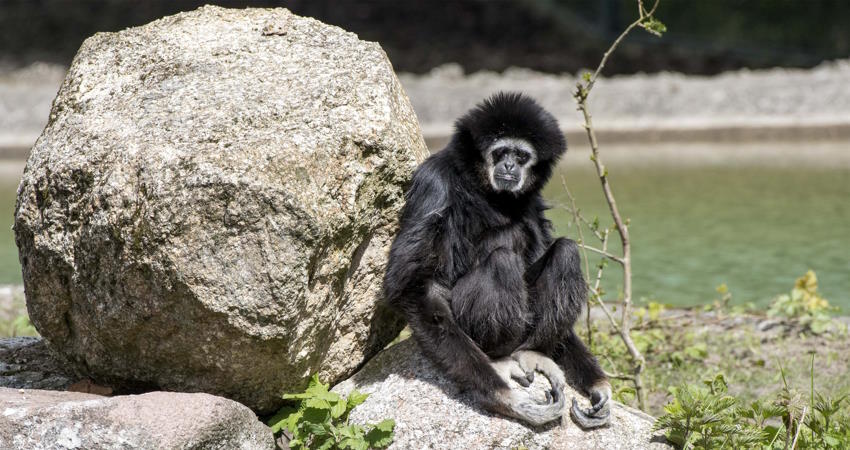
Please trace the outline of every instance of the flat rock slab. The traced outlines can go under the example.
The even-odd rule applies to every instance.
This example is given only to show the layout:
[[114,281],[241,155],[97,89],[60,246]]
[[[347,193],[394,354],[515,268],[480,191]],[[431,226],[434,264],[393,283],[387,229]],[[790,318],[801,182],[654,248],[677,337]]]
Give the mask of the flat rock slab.
[[146,449],[163,448],[198,449],[273,449],[274,442],[271,430],[259,421],[252,411],[239,403],[211,395],[159,392],[110,398],[81,393],[0,388],[0,449]]
[[65,390],[73,383],[77,381],[74,376],[68,373],[60,359],[53,354],[41,338],[30,337],[0,338],[0,387],[23,389]]
[[[351,378],[334,387],[333,391],[348,394],[353,388],[372,395],[352,412],[350,419],[357,423],[375,423],[388,417],[396,420],[395,439],[390,449],[511,449],[515,448],[604,450],[667,449],[672,448],[660,434],[653,434],[651,429],[654,420],[651,416],[618,403],[612,405],[610,427],[584,432],[567,417],[556,423],[535,429],[514,420],[488,413],[473,405],[469,397],[463,393],[425,358],[413,340],[406,340],[382,352]],[[583,398],[571,388],[567,388],[566,399]],[[542,376],[538,376],[531,388],[540,383]]]

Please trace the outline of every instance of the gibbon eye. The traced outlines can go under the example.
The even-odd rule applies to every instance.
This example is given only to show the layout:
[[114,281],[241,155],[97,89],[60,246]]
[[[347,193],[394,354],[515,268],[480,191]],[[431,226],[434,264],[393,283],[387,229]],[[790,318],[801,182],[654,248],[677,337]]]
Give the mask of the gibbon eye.
[[520,164],[524,165],[530,160],[530,156],[528,153],[524,152],[519,152],[518,155],[517,159]]
[[495,162],[501,161],[505,156],[507,152],[507,149],[501,148],[494,150],[492,154],[493,160]]

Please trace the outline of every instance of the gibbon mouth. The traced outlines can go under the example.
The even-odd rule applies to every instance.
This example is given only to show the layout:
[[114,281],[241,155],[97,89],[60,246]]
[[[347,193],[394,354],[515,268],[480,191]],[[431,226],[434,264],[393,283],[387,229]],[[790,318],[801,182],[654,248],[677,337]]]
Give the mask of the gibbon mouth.
[[504,174],[494,174],[494,179],[502,181],[510,181],[515,182],[519,180],[518,177],[512,175]]

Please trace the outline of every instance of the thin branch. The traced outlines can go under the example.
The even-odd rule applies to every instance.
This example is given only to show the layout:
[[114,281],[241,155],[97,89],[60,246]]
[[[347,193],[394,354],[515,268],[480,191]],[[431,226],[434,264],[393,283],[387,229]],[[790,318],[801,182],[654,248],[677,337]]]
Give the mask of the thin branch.
[[[576,226],[579,238],[579,244],[583,250],[585,249],[584,240],[581,223],[580,222],[580,213],[576,205],[575,199],[567,185],[563,175],[561,175],[561,182],[570,201],[570,205],[568,209],[572,212]],[[585,251],[582,251],[585,268],[585,274],[589,274],[589,265],[587,255]]]
[[616,379],[634,381],[634,376],[630,375],[615,373],[613,373],[605,372],[606,377],[610,379]]
[[[642,0],[638,0],[638,19],[629,25],[615,40],[605,53],[593,74],[585,79],[585,84],[579,82],[574,96],[584,119],[584,125],[591,147],[591,159],[595,166],[616,230],[619,234],[623,253],[622,257],[613,257],[604,248],[601,254],[621,263],[623,270],[623,298],[621,319],[619,325],[619,333],[630,354],[635,362],[634,371],[634,382],[639,404],[642,410],[646,408],[645,394],[640,375],[645,364],[645,359],[632,340],[630,334],[630,319],[632,296],[631,251],[628,224],[622,217],[613,194],[608,178],[608,170],[600,159],[598,142],[588,104],[588,97],[595,83],[613,51],[618,47],[628,33],[641,24],[655,12],[660,0],[655,1],[650,11],[645,11]],[[597,297],[609,319],[614,321],[601,299]],[[600,252],[592,247],[583,246],[587,250]],[[598,286],[593,290],[598,294]]]
[[590,79],[586,87],[587,94],[592,88],[610,56],[623,40],[634,28],[638,26],[648,17],[653,15],[660,1],[661,0],[655,0],[654,4],[649,13],[645,11],[642,5],[642,1],[638,0],[639,18],[628,26],[616,39],[604,54],[597,68]]
[[583,244],[579,244],[581,248],[599,254],[620,264],[625,264],[625,261],[621,258],[608,252],[607,251]]
[[[605,266],[601,261],[598,267],[597,274],[594,287],[594,290],[598,292],[601,282]],[[609,235],[611,230],[606,228],[602,241],[602,250],[607,252],[607,247]],[[601,295],[598,301],[602,302]]]
[[798,422],[798,424],[797,428],[793,442],[791,446],[791,450],[794,450],[796,447],[798,438],[807,413],[807,407],[804,406],[803,409],[801,417]]
[[[584,239],[582,231],[582,225],[580,222],[580,213],[576,205],[575,199],[568,187],[564,178],[561,174],[561,182],[570,201],[569,210],[573,213],[574,221],[579,237],[579,244],[585,268],[584,274],[586,286],[589,286],[589,281],[587,278],[589,275],[589,265],[587,253],[584,247]],[[592,348],[592,343],[591,312],[590,304],[588,304],[585,313],[585,324],[587,339],[587,346]]]
[[[596,227],[582,215],[580,210],[576,206],[574,197],[569,189],[563,176],[561,176],[561,182],[564,189],[567,194],[570,201],[570,205],[564,205],[564,208],[568,210],[573,214],[574,218],[586,225],[591,232],[601,241],[602,239],[602,235]],[[581,237],[581,230],[579,230],[580,235]]]

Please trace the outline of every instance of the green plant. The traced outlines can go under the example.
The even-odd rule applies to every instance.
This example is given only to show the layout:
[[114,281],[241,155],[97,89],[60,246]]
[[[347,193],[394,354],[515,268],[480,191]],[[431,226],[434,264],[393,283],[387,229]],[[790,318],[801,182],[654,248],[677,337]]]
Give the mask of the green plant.
[[291,438],[288,445],[293,449],[343,449],[362,450],[384,448],[392,444],[395,422],[390,418],[373,425],[350,424],[348,419],[351,411],[367,399],[368,395],[354,390],[345,398],[328,390],[329,386],[319,380],[318,375],[314,375],[311,379],[308,387],[304,393],[286,394],[282,397],[287,400],[298,400],[298,405],[283,408],[267,422],[276,435],[286,430]]
[[657,419],[653,429],[663,430],[668,440],[682,449],[697,449],[742,448],[767,450],[810,449],[841,449],[850,448],[850,415],[846,406],[847,395],[831,398],[811,390],[811,396],[808,403],[803,395],[788,386],[784,370],[779,367],[784,386],[772,399],[758,400],[747,406],[741,406],[739,400],[728,393],[728,387],[724,375],[718,375],[713,379],[704,381],[703,386],[687,385],[671,389],[674,400],[665,407],[665,413]]
[[704,381],[704,386],[686,385],[671,389],[674,400],[665,407],[665,414],[658,418],[655,424],[655,430],[666,430],[665,434],[668,440],[682,448],[695,449],[712,449],[727,446],[731,448],[749,448],[763,440],[763,432],[749,422],[739,420],[742,413],[737,407],[737,399],[727,394],[727,385],[724,376],[719,374],[712,379]]
[[818,283],[815,271],[809,270],[805,275],[797,279],[790,293],[777,296],[772,302],[768,312],[769,316],[793,319],[807,330],[814,334],[820,334],[830,331],[833,327],[833,323],[829,313],[838,309],[830,306],[829,302],[818,293]]

